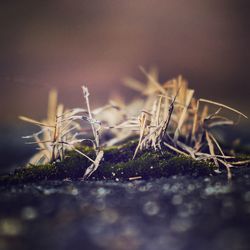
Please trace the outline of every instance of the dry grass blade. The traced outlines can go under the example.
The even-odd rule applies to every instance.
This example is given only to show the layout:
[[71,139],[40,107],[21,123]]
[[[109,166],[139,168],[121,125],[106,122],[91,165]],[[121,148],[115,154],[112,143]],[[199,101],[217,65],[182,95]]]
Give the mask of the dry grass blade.
[[152,135],[154,135],[157,131],[161,129],[161,124],[158,124],[160,125],[156,127],[148,134],[141,140],[141,145],[148,144],[150,144],[146,142],[148,141],[151,141],[152,139]]
[[172,146],[169,144],[165,142],[163,144],[172,150],[180,154],[184,155],[188,157],[189,155],[182,151],[173,146]]
[[97,169],[98,168],[101,161],[103,157],[104,153],[104,151],[100,150],[102,151],[99,151],[94,162],[87,168],[84,174],[83,179],[86,179],[90,177]]
[[156,114],[156,119],[155,117],[156,122],[156,126],[158,126],[160,122],[160,114],[162,101],[162,97],[160,97],[158,103]]
[[[87,87],[83,86],[82,85],[83,94],[86,102],[89,118],[91,120],[93,120],[92,114],[90,109],[89,98],[88,99],[89,95],[89,92]],[[99,135],[97,130],[94,124],[93,123],[89,123],[91,124],[92,131],[95,139],[96,144],[96,148],[99,148]]]
[[242,160],[244,161],[239,161],[231,162],[231,165],[244,165],[250,163],[250,160]]
[[180,116],[180,117],[177,128],[176,129],[174,136],[174,141],[178,141],[176,140],[178,139],[180,130],[185,120],[187,113],[188,108],[193,97],[194,91],[195,90],[187,90],[187,92],[185,98],[186,99],[185,106]]
[[187,154],[188,152],[190,156],[194,159],[196,159],[195,152],[195,150],[194,149],[179,141],[176,142],[179,147],[183,149],[182,150],[187,152]]
[[218,122],[214,122],[208,125],[207,127],[211,129],[211,128],[219,126],[229,125],[233,125],[236,124],[232,121],[216,121]]
[[215,159],[213,158],[223,159],[227,159],[232,160],[236,158],[233,156],[224,156],[215,154],[213,157],[211,154],[202,152],[197,152],[194,154],[200,158]]
[[133,176],[135,177],[130,177],[129,180],[130,181],[141,179],[142,179],[142,176]]
[[85,157],[90,161],[93,163],[95,163],[95,161],[93,160],[88,156],[73,146],[70,147],[76,152]]
[[215,138],[210,132],[209,134],[210,138],[211,138],[219,150],[222,156],[226,156],[225,155],[217,140]]
[[166,120],[164,120],[164,123],[162,127],[161,134],[161,138],[165,138],[164,137],[167,132],[167,130],[169,126],[173,112],[174,112],[174,108],[175,102],[179,92],[179,88],[176,92],[176,94],[173,99],[169,106],[168,115]]
[[139,141],[134,153],[133,159],[135,158],[138,151],[142,144],[142,141],[144,133],[146,126],[146,115],[143,113],[142,112],[140,119],[139,117],[140,130],[140,134]]
[[198,100],[201,102],[203,102],[211,104],[218,106],[222,108],[225,108],[234,112],[242,116],[247,119],[249,118],[246,116],[246,115],[239,111],[226,105],[220,103],[205,99],[201,98]]
[[49,122],[51,126],[55,121],[57,110],[57,91],[54,89],[52,89],[49,93],[48,108],[47,119]]
[[199,99],[196,103],[196,106],[193,120],[192,135],[192,139],[194,140],[195,133],[197,129],[198,116],[199,106]]
[[219,167],[218,160],[215,155],[215,152],[213,143],[210,137],[208,132],[207,131],[205,132],[206,136],[206,140],[207,140],[210,153],[213,157],[214,162],[217,167]]
[[166,92],[164,88],[156,81],[154,77],[151,76],[153,75],[148,74],[144,68],[140,66],[140,69],[151,82],[153,84],[154,84],[157,89],[163,94],[167,93]]
[[19,119],[29,123],[43,127],[47,127],[52,128],[55,127],[48,124],[41,122],[35,120],[24,116],[19,116]]
[[124,82],[124,85],[130,88],[139,92],[143,92],[145,89],[144,83],[143,85],[141,82],[140,82],[132,78],[125,78],[123,82]]
[[227,176],[228,180],[231,180],[232,178],[232,173],[230,167],[231,169],[232,165],[220,159],[217,159],[220,163],[226,167],[227,172]]

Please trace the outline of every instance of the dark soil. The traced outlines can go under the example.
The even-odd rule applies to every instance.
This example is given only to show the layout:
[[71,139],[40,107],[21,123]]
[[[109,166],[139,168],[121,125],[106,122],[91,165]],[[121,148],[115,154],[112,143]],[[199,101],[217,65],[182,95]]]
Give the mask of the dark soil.
[[0,249],[9,250],[33,250],[104,249],[159,250],[163,249],[178,250],[211,250],[229,249],[234,250],[249,250],[250,212],[250,172],[237,177],[230,183],[217,176],[192,178],[185,176],[173,176],[169,178],[161,178],[149,181],[144,180],[128,182],[102,181],[50,181],[34,184],[9,186],[0,188]]

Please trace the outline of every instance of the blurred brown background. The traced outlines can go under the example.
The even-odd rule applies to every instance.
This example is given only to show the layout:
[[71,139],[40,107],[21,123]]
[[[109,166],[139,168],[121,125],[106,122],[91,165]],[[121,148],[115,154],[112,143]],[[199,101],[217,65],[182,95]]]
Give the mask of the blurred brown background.
[[36,116],[44,111],[47,93],[51,87],[57,87],[60,92],[61,99],[70,106],[76,106],[81,105],[81,98],[79,86],[85,83],[90,87],[96,102],[104,103],[111,93],[118,90],[123,78],[128,75],[137,76],[142,78],[138,69],[138,65],[148,66],[155,65],[160,69],[162,81],[181,73],[187,78],[200,95],[218,100],[225,99],[225,103],[237,106],[248,114],[250,92],[249,47],[250,42],[248,8],[247,1],[234,1],[224,0],[220,1],[202,0],[179,1],[171,0],[135,0],[131,1],[123,0],[101,0],[97,1],[77,0],[71,1],[59,0],[49,1],[1,1],[0,11],[1,15],[0,64],[1,99],[1,113],[2,121],[10,120],[14,121],[19,113]]
[[249,26],[250,14],[248,1],[219,0],[178,0],[82,0],[16,1],[1,1],[0,6],[1,27],[0,48],[0,81],[1,85],[0,100],[1,125],[9,129],[10,124],[18,124],[17,115],[21,114],[37,118],[44,117],[46,110],[48,90],[55,86],[59,91],[60,99],[69,107],[79,106],[83,104],[80,87],[83,83],[88,85],[92,94],[92,102],[95,106],[105,103],[114,92],[130,93],[122,85],[122,79],[128,75],[143,79],[137,65],[142,65],[147,68],[153,64],[159,68],[161,82],[182,73],[189,81],[192,87],[196,89],[196,95],[222,102],[240,109],[249,116],[250,78],[250,56],[249,49],[250,39]]

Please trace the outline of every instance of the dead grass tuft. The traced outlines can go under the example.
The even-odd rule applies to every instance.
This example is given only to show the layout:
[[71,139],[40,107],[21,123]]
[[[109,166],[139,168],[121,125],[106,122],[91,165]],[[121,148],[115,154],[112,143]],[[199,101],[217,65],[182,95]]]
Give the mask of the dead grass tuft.
[[[67,150],[72,150],[87,158],[91,163],[91,164],[84,174],[83,178],[86,178],[92,174],[98,167],[103,156],[103,152],[100,148],[99,130],[101,129],[101,123],[93,118],[93,115],[90,108],[89,97],[89,93],[87,87],[82,86],[84,98],[88,109],[76,108],[69,110],[64,110],[63,104],[57,104],[57,92],[53,89],[49,94],[47,118],[41,122],[24,116],[19,116],[20,119],[35,125],[41,129],[38,132],[22,138],[32,140],[27,144],[36,144],[38,147],[38,152],[30,159],[29,163],[36,165],[50,163],[60,160],[60,161],[64,160]],[[94,150],[95,148],[96,158],[92,159],[77,148],[78,145],[84,141],[88,141],[92,143]],[[85,133],[87,129],[82,127],[79,121],[84,121],[89,124],[92,130],[92,137],[83,138],[83,135],[90,133]]]
[[[136,120],[133,118],[126,122],[136,124],[137,131],[131,131],[131,133],[137,133],[139,137],[139,142],[134,154],[135,158],[138,151],[144,149],[164,150],[163,145],[177,153],[192,157],[193,159],[211,161],[218,167],[222,165],[226,167],[229,180],[231,177],[231,173],[230,169],[238,163],[233,161],[233,157],[225,155],[219,143],[213,134],[212,128],[220,126],[237,124],[232,119],[223,115],[223,111],[227,110],[234,114],[240,117],[248,118],[243,113],[235,109],[224,104],[202,98],[197,100],[194,95],[195,91],[189,88],[187,81],[180,76],[161,84],[158,81],[155,73],[148,73],[143,69],[141,69],[146,76],[148,81],[146,85],[132,79],[126,79],[125,84],[145,96],[143,109]],[[215,112],[209,112],[210,106],[214,106],[218,108]]]
[[[18,117],[26,122],[32,123],[40,128],[39,132],[23,138],[34,140],[31,143],[38,145],[38,153],[31,158],[30,163],[35,164],[42,164],[64,159],[66,150],[73,150],[87,158],[92,163],[84,174],[84,178],[88,178],[98,167],[103,157],[103,152],[102,147],[115,145],[134,136],[139,136],[138,144],[135,150],[133,158],[135,158],[138,152],[143,149],[154,150],[165,150],[169,149],[185,156],[190,156],[196,160],[212,161],[219,168],[222,164],[227,170],[229,180],[232,177],[230,169],[234,166],[244,164],[238,161],[234,161],[234,157],[226,155],[219,143],[213,134],[213,127],[228,125],[233,125],[237,123],[232,118],[234,114],[239,117],[247,118],[248,117],[239,111],[224,104],[202,98],[198,99],[195,96],[195,91],[188,86],[188,82],[181,76],[179,76],[162,84],[158,80],[158,73],[156,69],[151,69],[148,74],[141,66],[141,70],[147,79],[147,83],[144,84],[134,79],[130,78],[125,79],[125,85],[140,93],[141,97],[127,104],[120,98],[115,98],[106,105],[98,109],[91,111],[89,99],[89,92],[87,87],[82,87],[83,95],[86,105],[86,109],[78,108],[65,111],[63,105],[57,103],[57,92],[53,89],[49,95],[48,111],[47,118],[41,121],[37,121],[23,116]],[[91,141],[96,155],[94,160],[77,149],[77,146],[84,141]],[[92,132],[87,132],[86,127],[82,126],[81,121],[86,121]],[[232,112],[229,118],[223,112],[225,110]],[[211,111],[213,107],[217,107],[217,111]],[[87,134],[87,138],[82,137]]]

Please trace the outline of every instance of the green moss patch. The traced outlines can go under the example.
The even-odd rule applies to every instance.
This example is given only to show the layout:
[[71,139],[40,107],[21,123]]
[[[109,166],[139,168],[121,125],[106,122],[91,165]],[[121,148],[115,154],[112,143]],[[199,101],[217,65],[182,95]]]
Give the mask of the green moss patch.
[[[99,167],[88,180],[115,180],[119,181],[128,180],[135,178],[145,179],[165,177],[176,175],[189,175],[194,177],[201,176],[207,176],[216,175],[215,166],[211,163],[203,161],[196,161],[189,157],[178,155],[172,152],[164,150],[164,152],[148,150],[140,151],[134,160],[132,160],[136,144],[137,143],[130,143],[123,146],[109,148],[105,150],[104,158]],[[75,180],[82,178],[85,172],[86,168],[90,165],[90,161],[77,153],[72,151],[73,152],[68,152],[67,156],[63,162],[56,162],[52,164],[40,165],[30,165],[27,167],[15,170],[13,173],[0,177],[0,184],[10,184],[34,182],[45,180],[62,180],[68,178]],[[91,157],[94,157],[94,151],[86,146],[80,149]],[[242,154],[239,159],[249,159],[250,157]],[[227,175],[223,170],[222,174]]]

